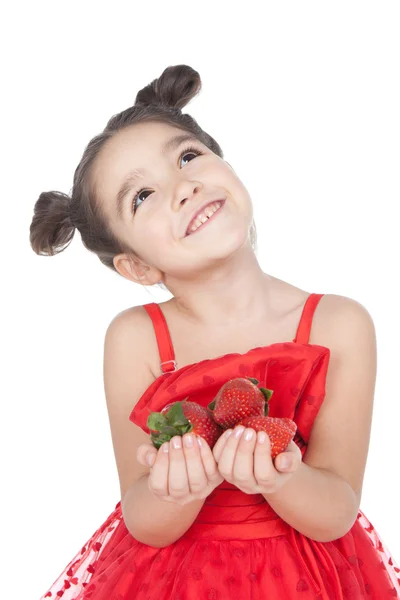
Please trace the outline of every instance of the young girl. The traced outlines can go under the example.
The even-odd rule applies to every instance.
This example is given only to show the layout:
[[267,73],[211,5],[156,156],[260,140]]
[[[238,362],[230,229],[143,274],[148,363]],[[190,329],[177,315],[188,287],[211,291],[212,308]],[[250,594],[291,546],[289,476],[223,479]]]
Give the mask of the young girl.
[[[255,235],[251,197],[232,167],[224,160],[220,145],[181,109],[201,90],[200,74],[185,65],[170,67],[138,93],[134,106],[111,118],[104,131],[89,143],[76,170],[71,197],[59,192],[43,192],[36,203],[29,237],[35,253],[52,255],[64,249],[78,228],[85,246],[97,255],[105,265],[134,282],[148,286],[162,284],[174,296],[169,301],[130,308],[115,316],[105,335],[104,362],[105,393],[120,484],[120,498],[114,510],[42,597],[69,600],[212,600],[377,599],[400,598],[400,572],[373,526],[359,509],[368,450],[376,373],[376,341],[373,321],[363,305],[347,297],[307,292],[261,271],[255,255]],[[269,436],[238,426],[225,432],[212,449],[197,435],[176,436],[157,450],[150,441],[147,415],[183,398],[207,406],[225,381],[248,375],[273,391],[268,415],[295,420],[297,434],[286,450],[272,460]]]

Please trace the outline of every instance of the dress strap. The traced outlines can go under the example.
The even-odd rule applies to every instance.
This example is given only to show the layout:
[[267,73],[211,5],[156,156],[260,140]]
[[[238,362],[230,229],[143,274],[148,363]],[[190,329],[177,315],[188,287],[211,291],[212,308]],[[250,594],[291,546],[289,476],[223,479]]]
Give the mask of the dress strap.
[[[157,303],[150,303],[142,306],[149,315],[152,321],[157,341],[161,362],[160,366],[163,373],[175,371],[177,367],[175,357],[173,346],[168,326],[163,313],[160,307]],[[324,294],[311,293],[308,297],[303,309],[294,342],[302,344],[308,344],[311,330],[313,316],[316,308],[320,300]]]
[[324,294],[311,293],[308,298],[304,306],[303,310],[298,327],[296,337],[294,341],[301,344],[308,344],[309,340],[312,323],[313,316],[316,308],[320,300]]
[[176,370],[176,364],[174,351],[168,327],[163,313],[160,307],[157,303],[150,303],[142,306],[149,315],[152,321],[157,341],[161,362],[160,366],[163,373],[174,371]]

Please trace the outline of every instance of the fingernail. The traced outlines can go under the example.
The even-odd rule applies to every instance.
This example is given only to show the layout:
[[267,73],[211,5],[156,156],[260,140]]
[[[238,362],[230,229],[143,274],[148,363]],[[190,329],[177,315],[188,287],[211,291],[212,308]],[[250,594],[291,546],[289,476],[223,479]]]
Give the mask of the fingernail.
[[192,436],[188,435],[183,437],[185,447],[191,448],[193,445],[193,440]]
[[181,448],[181,440],[180,436],[177,436],[172,439],[173,446],[176,450],[177,449]]
[[228,429],[225,433],[225,438],[229,438],[230,436],[233,432],[233,430],[232,429]]
[[162,448],[165,453],[168,453],[169,451],[169,442],[166,442],[162,444]]
[[260,432],[258,432],[258,442],[261,444],[265,442],[266,440],[266,433],[262,431]]
[[284,469],[290,467],[291,462],[289,458],[287,457],[282,457],[280,461],[280,467]]
[[197,442],[199,447],[202,447],[203,446],[203,442],[201,438],[202,437],[197,436]]
[[245,428],[244,427],[240,427],[236,430],[235,435],[235,437],[238,438],[241,436]]
[[254,431],[250,428],[251,429],[247,429],[244,435],[244,439],[247,441],[250,441],[252,439]]
[[146,457],[146,463],[150,466],[154,463],[155,459],[155,455],[153,454],[147,454]]

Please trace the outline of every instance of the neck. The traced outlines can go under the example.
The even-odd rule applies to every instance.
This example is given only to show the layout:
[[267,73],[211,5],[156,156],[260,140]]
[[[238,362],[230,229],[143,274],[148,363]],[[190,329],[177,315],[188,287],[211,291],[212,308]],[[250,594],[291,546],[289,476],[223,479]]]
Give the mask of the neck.
[[259,319],[273,318],[279,307],[273,304],[271,296],[272,288],[276,286],[276,280],[272,277],[263,272],[251,247],[246,246],[240,250],[228,261],[206,273],[196,273],[192,280],[167,282],[168,288],[174,297],[170,302],[182,314],[189,319],[203,325],[216,326],[232,326],[240,321],[241,324]]

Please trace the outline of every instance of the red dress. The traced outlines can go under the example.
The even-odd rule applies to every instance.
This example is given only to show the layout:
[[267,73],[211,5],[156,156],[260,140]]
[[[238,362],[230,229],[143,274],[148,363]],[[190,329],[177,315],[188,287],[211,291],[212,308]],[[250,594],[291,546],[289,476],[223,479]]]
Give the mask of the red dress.
[[[400,598],[400,571],[372,525],[360,510],[352,528],[345,536],[330,542],[317,542],[299,533],[279,517],[261,494],[248,495],[224,480],[207,498],[194,523],[180,539],[165,548],[155,548],[135,540],[124,524],[120,503],[65,569],[42,598],[62,598],[68,600],[225,600],[232,598],[240,600],[351,600],[368,599],[381,600]],[[328,347],[308,343],[313,314],[322,294],[311,294],[305,304],[295,340],[252,349],[244,354],[232,353],[176,369],[173,349],[165,319],[159,305],[152,303],[145,307],[153,321],[159,347],[163,372],[147,389],[131,412],[130,420],[149,433],[146,423],[149,412],[160,410],[169,402],[188,398],[206,406],[226,380],[247,375],[257,378],[263,386],[275,390],[270,402],[270,416],[293,418],[298,428],[295,439],[304,457],[314,421],[325,397],[325,384],[330,355]]]

